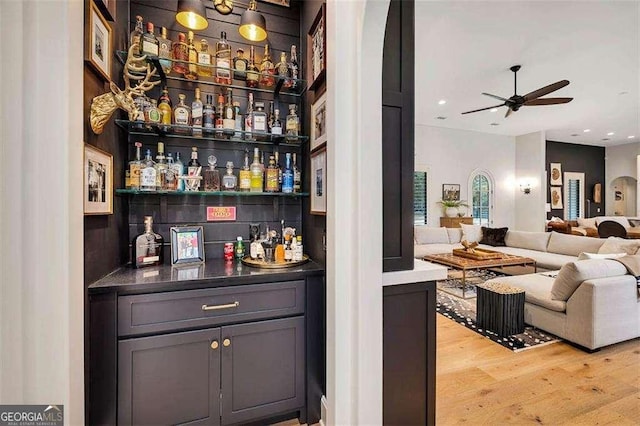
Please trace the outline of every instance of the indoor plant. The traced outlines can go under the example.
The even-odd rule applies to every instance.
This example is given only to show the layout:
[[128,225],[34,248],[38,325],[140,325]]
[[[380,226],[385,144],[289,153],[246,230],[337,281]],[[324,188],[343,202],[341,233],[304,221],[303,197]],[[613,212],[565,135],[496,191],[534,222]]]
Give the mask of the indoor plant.
[[469,207],[465,200],[441,200],[437,202],[444,208],[444,212],[447,217],[456,217],[459,212],[459,207]]

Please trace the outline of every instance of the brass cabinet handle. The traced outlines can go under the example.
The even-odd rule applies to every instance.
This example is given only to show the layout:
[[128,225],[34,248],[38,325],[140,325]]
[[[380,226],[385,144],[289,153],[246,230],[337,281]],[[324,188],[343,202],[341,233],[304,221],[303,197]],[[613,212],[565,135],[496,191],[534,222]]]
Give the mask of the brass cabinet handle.
[[214,340],[211,344],[211,348],[214,350],[216,350],[219,346],[219,345],[218,341]]
[[201,308],[203,312],[204,311],[208,311],[226,309],[234,308],[239,307],[239,303],[240,302],[236,301],[234,302],[229,304],[217,305],[211,305],[203,304]]
[[230,346],[231,342],[230,339],[227,338],[223,340],[223,346],[227,347]]

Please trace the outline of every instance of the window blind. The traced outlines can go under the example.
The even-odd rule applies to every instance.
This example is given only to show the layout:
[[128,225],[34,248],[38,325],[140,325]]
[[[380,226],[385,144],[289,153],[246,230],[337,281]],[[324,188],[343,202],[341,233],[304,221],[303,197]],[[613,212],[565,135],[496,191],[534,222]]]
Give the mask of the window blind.
[[581,216],[581,207],[579,202],[580,198],[580,191],[579,180],[571,180],[571,178],[568,182],[567,204],[566,208],[568,213],[567,216],[568,220],[575,220]]
[[414,172],[414,225],[423,225],[427,224],[427,172]]

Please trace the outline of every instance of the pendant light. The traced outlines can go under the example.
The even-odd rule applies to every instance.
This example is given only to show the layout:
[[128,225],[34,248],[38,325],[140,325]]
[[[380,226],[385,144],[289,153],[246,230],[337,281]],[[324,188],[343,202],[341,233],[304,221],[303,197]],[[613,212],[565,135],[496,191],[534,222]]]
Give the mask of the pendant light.
[[206,16],[206,10],[204,5],[201,0],[178,0],[178,7],[176,15],[176,21],[183,26],[194,31],[206,29],[208,26],[208,22]]
[[248,40],[257,42],[265,40],[267,38],[266,23],[264,16],[257,12],[257,0],[250,0],[249,5],[246,11],[244,11],[241,17],[240,25],[238,29],[241,36]]

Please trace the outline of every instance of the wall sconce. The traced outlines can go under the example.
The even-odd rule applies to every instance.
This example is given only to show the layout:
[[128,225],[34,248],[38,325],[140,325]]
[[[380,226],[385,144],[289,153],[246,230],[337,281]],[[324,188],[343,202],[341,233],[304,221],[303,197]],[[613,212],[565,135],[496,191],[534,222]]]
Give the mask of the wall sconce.
[[520,185],[520,189],[523,193],[527,195],[531,193],[531,187],[530,183],[521,183]]

